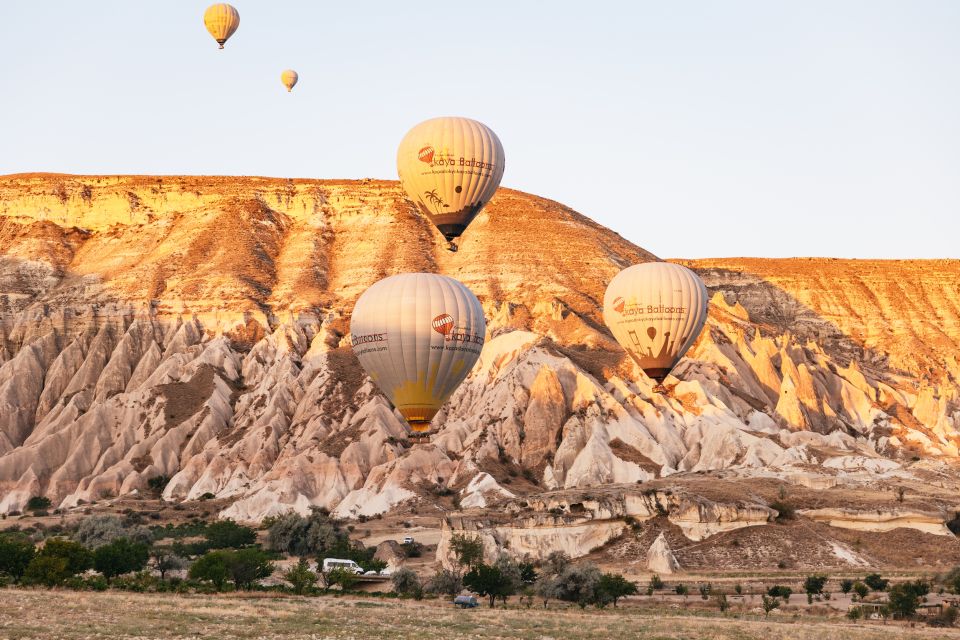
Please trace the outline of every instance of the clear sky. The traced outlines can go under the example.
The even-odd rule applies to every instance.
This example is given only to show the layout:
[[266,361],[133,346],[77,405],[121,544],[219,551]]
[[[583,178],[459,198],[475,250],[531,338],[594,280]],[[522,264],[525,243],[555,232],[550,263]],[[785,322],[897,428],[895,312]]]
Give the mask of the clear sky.
[[[47,0],[43,2],[3,0],[0,11],[0,173],[47,171],[75,173],[231,174],[329,178],[395,178],[395,148],[407,129],[425,118],[459,114],[484,121],[500,135],[508,157],[503,185],[562,201],[661,257],[751,256],[958,257],[960,202],[960,0],[555,1],[497,0],[452,2],[235,0],[242,26],[221,52],[201,25],[205,0]],[[289,96],[279,83],[279,72],[288,66],[300,72],[300,85]]]

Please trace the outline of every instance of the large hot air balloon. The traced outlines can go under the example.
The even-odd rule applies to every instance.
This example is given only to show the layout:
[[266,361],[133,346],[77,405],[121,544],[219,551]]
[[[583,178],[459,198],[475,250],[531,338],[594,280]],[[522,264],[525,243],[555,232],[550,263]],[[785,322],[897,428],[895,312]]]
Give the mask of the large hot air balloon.
[[659,383],[663,380],[698,337],[706,321],[708,300],[706,287],[700,278],[692,271],[680,265],[662,262],[649,262],[628,267],[615,276],[606,289],[603,311],[604,321],[617,340],[648,376]]
[[400,143],[397,156],[398,174],[403,188],[410,199],[444,235],[454,249],[452,241],[460,235],[494,195],[503,175],[505,158],[503,148],[495,133],[487,126],[471,119],[456,117],[440,117],[422,122],[409,131]]
[[225,43],[236,31],[239,26],[240,20],[239,13],[234,7],[229,4],[223,3],[216,3],[207,8],[204,14],[204,24],[207,30],[219,44],[219,48],[223,49]]
[[286,69],[281,74],[281,78],[282,84],[286,87],[288,92],[291,92],[293,88],[297,83],[299,77],[297,72],[291,69]]
[[374,284],[360,296],[353,311],[350,327],[353,350],[363,368],[408,422],[415,436],[427,434],[431,419],[469,372],[480,355],[485,336],[485,321],[481,305],[471,291],[461,283],[446,276],[424,273],[407,273],[389,277]]

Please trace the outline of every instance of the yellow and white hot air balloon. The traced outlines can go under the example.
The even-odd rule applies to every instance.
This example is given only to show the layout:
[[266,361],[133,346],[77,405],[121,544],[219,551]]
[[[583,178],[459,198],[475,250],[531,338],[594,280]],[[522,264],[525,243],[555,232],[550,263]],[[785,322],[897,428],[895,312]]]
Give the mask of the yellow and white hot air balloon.
[[352,348],[360,363],[375,383],[407,421],[414,436],[426,435],[430,428],[430,421],[444,403],[465,378],[479,357],[484,343],[485,321],[481,304],[465,285],[449,277],[426,273],[406,273],[386,278],[374,284],[361,295],[354,308],[350,325]]
[[615,276],[608,286],[604,297],[603,314],[604,322],[621,345],[651,379],[661,383],[698,337],[706,321],[708,302],[707,290],[702,280],[691,270],[676,264],[661,262],[649,262],[628,267]]
[[474,120],[458,117],[440,117],[422,122],[409,131],[400,143],[397,156],[397,168],[402,187],[411,201],[422,211],[450,242],[461,235],[467,227],[494,195],[503,175],[505,158],[502,145],[495,133],[487,126]]
[[236,31],[239,26],[240,20],[238,11],[232,5],[225,3],[216,3],[207,8],[204,14],[204,24],[207,30],[219,44],[219,48],[223,49],[225,43]]
[[291,92],[293,88],[297,83],[299,77],[297,72],[291,69],[286,69],[281,74],[281,82],[286,88],[288,92]]

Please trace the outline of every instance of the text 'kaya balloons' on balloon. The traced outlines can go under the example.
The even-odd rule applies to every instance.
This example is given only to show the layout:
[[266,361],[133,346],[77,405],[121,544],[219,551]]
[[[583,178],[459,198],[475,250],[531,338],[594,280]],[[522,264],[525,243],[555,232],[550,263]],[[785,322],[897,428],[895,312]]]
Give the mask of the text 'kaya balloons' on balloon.
[[628,267],[615,276],[608,286],[604,298],[603,313],[604,321],[617,340],[650,378],[662,382],[698,337],[706,321],[708,301],[706,286],[693,271],[676,264],[660,262],[651,262]]
[[281,82],[286,88],[288,92],[291,92],[293,88],[298,82],[299,76],[297,72],[291,69],[286,69],[281,74]]
[[219,48],[223,50],[225,42],[236,32],[240,22],[239,12],[231,5],[224,3],[218,3],[207,8],[204,14],[204,24],[207,30],[219,44]]
[[505,158],[503,148],[495,133],[486,125],[471,119],[455,117],[441,117],[422,122],[409,131],[400,143],[397,156],[398,172],[402,187],[411,201],[421,210],[449,241],[459,236],[494,195],[503,175]]
[[428,432],[430,420],[465,378],[478,359],[483,346],[486,327],[482,307],[471,291],[461,283],[446,276],[424,273],[407,273],[386,278],[374,284],[360,296],[353,311],[350,327],[353,350],[360,363],[376,384],[408,422],[415,435]]

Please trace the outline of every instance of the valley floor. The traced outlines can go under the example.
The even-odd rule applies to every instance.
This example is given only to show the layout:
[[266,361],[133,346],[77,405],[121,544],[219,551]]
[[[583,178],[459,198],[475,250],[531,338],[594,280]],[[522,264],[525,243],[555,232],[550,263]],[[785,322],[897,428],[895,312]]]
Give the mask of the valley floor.
[[180,596],[153,594],[83,593],[60,591],[6,589],[0,592],[0,639],[55,638],[61,639],[92,638],[290,638],[331,639],[361,638],[399,640],[428,637],[486,639],[504,638],[531,639],[598,640],[614,637],[632,637],[648,639],[747,640],[874,640],[901,638],[960,638],[960,630],[946,630],[875,623],[851,623],[841,619],[835,620],[770,616],[770,620],[695,615],[690,612],[641,610],[629,607],[605,611],[569,609],[481,609],[461,611],[435,601],[416,602],[350,598],[318,598],[268,597],[261,595],[223,596]]

